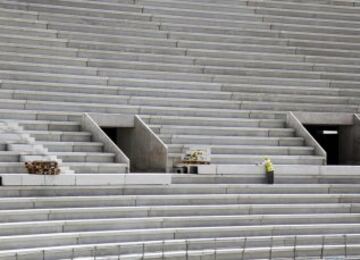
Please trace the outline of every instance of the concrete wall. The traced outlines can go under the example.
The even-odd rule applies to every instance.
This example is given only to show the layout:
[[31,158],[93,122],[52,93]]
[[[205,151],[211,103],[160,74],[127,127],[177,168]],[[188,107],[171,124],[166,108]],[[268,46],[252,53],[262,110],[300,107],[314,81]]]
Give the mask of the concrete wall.
[[165,143],[163,143],[153,131],[143,122],[139,116],[135,116],[134,121],[134,127],[128,128],[117,128],[117,143],[130,159],[131,163],[131,171],[138,172],[167,172],[167,158],[168,149]]
[[132,115],[118,114],[113,114],[93,113],[88,113],[93,120],[101,127],[133,127],[134,125],[134,118],[136,118]]
[[[339,164],[350,165],[360,165],[360,116],[356,114],[348,113],[324,113],[294,112],[293,114],[296,119],[303,124],[314,125],[335,125],[339,126]],[[295,126],[297,125],[295,121]]]
[[325,158],[323,164],[326,164],[326,159],[327,155],[326,152],[307,130],[296,116],[291,112],[290,111],[287,115],[287,126],[293,128],[295,131],[297,136],[303,137],[306,145],[314,148],[315,154],[321,156]]
[[323,112],[319,113],[315,112],[293,112],[294,115],[302,124],[307,125],[307,124],[312,125],[352,125],[353,123],[353,113],[339,113]]
[[341,164],[345,164],[360,165],[360,116],[355,114],[353,116],[353,124],[350,126],[344,126],[340,127],[339,132],[339,159]]
[[128,166],[128,170],[130,165],[130,161],[129,159],[119,148],[103,131],[97,123],[93,120],[89,114],[85,113],[84,113],[82,118],[81,125],[82,129],[87,131],[91,133],[94,141],[100,142],[104,144],[104,149],[106,152],[110,152],[115,154],[115,161],[118,163],[126,163]]

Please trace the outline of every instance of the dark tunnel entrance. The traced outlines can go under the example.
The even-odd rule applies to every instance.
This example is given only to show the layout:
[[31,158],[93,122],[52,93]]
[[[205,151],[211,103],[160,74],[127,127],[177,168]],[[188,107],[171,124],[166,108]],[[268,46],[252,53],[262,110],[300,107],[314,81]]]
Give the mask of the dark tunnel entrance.
[[331,165],[335,165],[342,164],[341,160],[340,159],[339,145],[340,139],[340,127],[335,125],[305,125],[306,128],[309,132],[316,140],[322,147],[327,153],[327,164]]

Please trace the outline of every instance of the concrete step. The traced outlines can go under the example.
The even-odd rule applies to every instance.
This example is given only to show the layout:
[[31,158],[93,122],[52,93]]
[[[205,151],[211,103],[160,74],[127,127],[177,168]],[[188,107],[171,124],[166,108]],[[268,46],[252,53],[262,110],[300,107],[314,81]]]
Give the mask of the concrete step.
[[[358,108],[357,104],[357,98],[353,98],[349,99],[345,98],[338,100],[330,97],[323,99],[324,102],[333,100],[336,102],[341,102],[346,104],[336,104],[332,105],[328,104],[307,103],[303,103],[304,101],[308,101],[306,96],[300,97],[292,97],[295,99],[293,103],[285,102],[279,102],[279,100],[289,101],[286,95],[282,96],[280,95],[276,96],[265,102],[256,100],[252,101],[222,101],[221,106],[216,100],[204,100],[200,103],[195,99],[166,98],[148,97],[139,97],[104,95],[89,94],[85,96],[81,94],[59,93],[54,94],[46,92],[22,91],[18,91],[14,92],[2,89],[2,93],[6,94],[3,98],[8,99],[12,98],[18,100],[28,100],[27,105],[31,101],[37,100],[36,104],[39,105],[43,102],[48,104],[50,100],[53,101],[51,104],[47,105],[48,109],[56,102],[65,102],[69,104],[72,102],[79,102],[85,104],[90,101],[98,105],[99,110],[103,103],[118,105],[125,105],[132,106],[143,105],[147,107],[156,106],[156,105],[170,107],[180,107],[178,106],[193,108],[195,107],[209,109],[238,109],[238,108],[250,110],[254,109],[257,110],[292,110],[321,111],[357,112]],[[256,94],[249,94],[249,97],[255,98]],[[315,97],[314,100],[319,101]],[[347,104],[345,103],[355,103],[353,104]]]
[[[144,14],[141,13],[141,7],[121,5],[117,5],[117,9],[106,10],[98,9],[94,6],[99,6],[99,3],[94,3],[92,8],[88,8],[71,6],[60,6],[43,4],[29,3],[23,3],[12,1],[3,1],[0,3],[0,7],[5,7],[11,9],[17,9],[33,11],[38,12],[50,12],[68,14],[77,15],[77,14],[85,16],[87,15],[97,17],[101,17],[123,19],[130,19],[144,21],[150,21],[150,15]],[[74,3],[69,1],[71,5]],[[80,0],[78,3],[82,3]],[[111,4],[111,8],[113,7]]]
[[53,155],[55,155],[64,162],[90,162],[105,163],[109,163],[114,162],[115,156],[115,154],[102,152],[101,153],[95,152],[51,152],[48,154]]
[[109,37],[113,39],[117,39],[115,35],[146,37],[156,39],[156,38],[163,39],[167,39],[167,32],[159,31],[158,28],[145,29],[139,28],[124,28],[111,26],[97,25],[72,24],[68,22],[64,23],[60,22],[49,22],[48,27],[50,29],[60,31],[59,36],[63,35],[67,35],[67,33],[71,33],[68,35],[74,35],[70,32],[76,32],[80,35],[86,36],[88,32],[94,36],[94,41],[102,34],[105,38]]
[[30,6],[35,3],[37,4],[41,4],[51,6],[55,6],[80,8],[93,9],[101,11],[109,10],[114,11],[137,12],[141,12],[141,7],[133,5],[132,4],[134,3],[109,3],[105,2],[87,1],[68,1],[64,0],[60,1],[44,0],[16,0],[19,2],[24,2],[29,4]]
[[177,125],[180,121],[182,125],[201,126],[218,126],[239,127],[246,126],[251,127],[249,126],[256,127],[264,127],[279,128],[285,126],[285,121],[280,119],[239,119],[241,118],[235,119],[226,119],[206,117],[192,117],[170,116],[140,116],[144,121],[149,124],[162,125]]
[[[230,91],[239,92],[247,86],[232,85],[222,87],[230,92],[190,91],[178,90],[170,90],[130,87],[118,88],[114,88],[95,86],[93,88],[77,87],[75,92],[71,85],[70,87],[60,86],[60,89],[56,88],[49,92],[62,92],[62,94],[68,96],[67,92],[78,93],[100,94],[113,95],[111,96],[103,96],[116,102],[120,102],[125,95],[140,96],[132,98],[130,102],[136,104],[141,101],[145,105],[141,96],[149,97],[146,101],[151,104],[150,99],[160,101],[160,97],[169,97],[165,100],[171,100],[174,105],[179,98],[184,98],[180,103],[185,104],[185,98],[195,99],[201,98],[230,100],[243,100],[285,102],[292,100],[297,103],[302,103],[302,102],[319,104],[321,103],[332,104],[357,104],[359,99],[354,97],[354,91],[347,97],[332,96],[340,94],[339,89],[328,89],[330,96],[320,96],[321,89],[302,90],[298,88],[278,88],[278,91],[283,90],[286,94],[281,95],[272,93],[271,89],[264,87],[260,87],[252,89],[253,93],[231,93]],[[35,95],[35,99],[40,99],[45,95],[47,100],[56,100],[55,97],[60,97],[60,93],[56,95],[48,93],[47,87],[42,84],[28,87],[28,84],[22,87],[25,91],[20,91],[21,84],[10,84],[4,83],[2,89],[16,89],[15,98],[28,99],[28,95],[36,92],[43,93],[43,95]],[[91,99],[92,95],[85,96],[78,94],[73,94],[72,98],[67,97],[66,100],[78,100],[80,96],[84,99]],[[307,95],[295,94],[299,91]],[[309,98],[310,93],[315,96]],[[112,97],[117,94],[119,98]],[[267,92],[260,95],[259,92]],[[341,92],[345,96],[347,92]],[[178,99],[168,99],[176,97]],[[7,93],[9,91],[2,91]]]
[[77,52],[79,57],[92,59],[114,61],[130,61],[149,62],[168,63],[172,64],[191,65],[195,64],[195,59],[191,57],[177,55],[176,52],[174,55],[160,54],[144,53],[131,52],[131,50],[120,52],[112,51],[90,50],[82,49]]
[[284,16],[306,18],[328,19],[337,20],[354,21],[358,22],[360,19],[354,14],[347,14],[332,12],[334,13],[321,12],[305,10],[291,10],[287,9],[271,8],[257,8],[256,10],[256,14],[261,15],[282,16]]
[[[238,29],[241,23],[236,23],[222,20],[221,19],[219,23],[216,19],[215,21],[217,23],[210,23],[215,20],[205,19],[197,19],[195,22],[190,19],[186,20],[183,19],[180,23],[202,24],[209,26],[209,25],[214,26],[235,27],[235,24]],[[285,25],[288,26],[284,28],[282,23],[267,25],[263,23],[254,23],[250,24],[248,22],[242,25],[248,28],[253,24],[254,28],[265,28],[269,29],[271,25],[272,29],[285,31],[285,28],[289,31],[294,30],[293,26]],[[313,33],[314,31],[324,33],[324,32],[333,33],[346,33],[346,29],[342,28],[336,29],[338,28],[331,28],[327,27],[323,28],[319,28],[312,26],[308,26],[308,30]],[[152,20],[158,21],[163,23],[166,22],[171,22],[179,24],[179,20],[177,20],[182,18],[178,17],[167,16],[163,17],[161,16],[156,18]],[[355,31],[349,30],[348,34],[353,35]],[[305,27],[304,26],[300,28],[304,31]],[[48,16],[43,19],[47,20]],[[342,40],[345,40],[344,37]],[[61,21],[65,19],[59,20]],[[94,29],[93,31],[95,31],[95,27]],[[251,17],[253,16],[248,16]],[[197,18],[192,18],[195,19]]]
[[[211,156],[212,163],[217,164],[255,164],[260,162],[264,159],[264,155],[245,155],[223,154],[215,154]],[[272,161],[276,164],[295,164],[320,165],[324,164],[325,158],[319,156],[303,155],[272,155],[271,157]]]
[[29,135],[33,137],[38,141],[43,141],[62,142],[89,142],[91,137],[91,133],[85,132],[55,131],[26,131],[26,133],[31,134]]
[[[252,13],[252,10],[246,6],[246,4],[233,5],[229,5],[225,3],[221,3],[219,2],[215,4],[211,3],[201,4],[203,3],[197,3],[186,1],[188,2],[183,2],[182,6],[179,1],[164,1],[144,0],[140,0],[139,3],[144,5],[146,8],[147,6],[154,7],[166,8],[179,9],[187,9],[208,12],[206,11],[212,12],[217,11],[222,12],[237,13],[242,13],[247,14]],[[201,7],[204,6],[203,8]]]
[[30,110],[22,110],[0,109],[0,118],[4,120],[4,119],[9,120],[31,120],[54,121],[80,121],[83,114],[74,112],[48,111]]
[[[127,169],[127,165],[119,163],[95,162],[69,162],[67,161],[62,163],[62,166],[69,167],[77,173],[75,174],[99,174],[120,173],[125,173]],[[27,173],[23,162],[13,162],[8,161],[0,163],[0,174],[22,174]]]
[[19,53],[33,55],[48,56],[52,56],[71,57],[75,58],[78,52],[74,49],[57,47],[34,45],[23,43],[24,44],[16,43],[0,43],[0,48],[1,52],[14,54]]
[[[261,155],[255,154],[222,154],[211,154],[211,164],[224,164],[251,165],[255,165],[263,161],[266,155],[262,154]],[[274,164],[285,165],[323,165],[326,159],[320,156],[308,155],[271,155],[271,159]],[[168,153],[169,161],[169,166],[171,167],[177,165],[181,161],[182,155],[181,153]],[[317,178],[309,178],[305,183],[310,183]],[[282,183],[290,183],[289,179],[285,179]],[[256,179],[255,183],[259,183],[259,178],[255,178],[253,181]],[[262,178],[260,178],[260,183],[262,182]],[[317,184],[322,182],[316,181]],[[348,181],[344,182],[348,184]],[[328,181],[324,183],[329,183]]]
[[103,144],[98,142],[37,142],[45,147],[51,152],[102,152],[103,150]]
[[193,195],[189,194],[183,195],[175,194],[177,195],[146,195],[126,196],[122,195],[116,196],[77,196],[73,197],[69,196],[52,198],[48,197],[41,198],[37,197],[33,198],[0,198],[0,206],[2,210],[8,209],[51,208],[75,207],[122,206],[134,206],[136,200],[137,206],[156,205],[188,205],[189,198],[197,205],[206,205],[223,204],[272,204],[281,203],[285,204],[312,203],[359,203],[359,194],[353,194],[279,194],[229,194],[209,194]]
[[[12,95],[14,99],[21,100],[38,100],[46,102],[46,101],[65,102],[88,103],[97,103],[99,104],[104,103],[118,105],[124,104],[131,105],[155,106],[180,107],[191,107],[206,108],[229,109],[236,109],[240,108],[240,102],[238,101],[223,100],[220,105],[217,100],[210,100],[203,99],[199,104],[198,99],[180,98],[169,98],[141,96],[114,95],[84,94],[56,93],[29,91],[15,91]],[[8,91],[2,90],[1,93],[11,94]],[[6,99],[6,96],[1,97]]]
[[316,3],[317,2],[311,4],[307,3],[296,3],[277,1],[266,1],[260,2],[262,1],[258,1],[248,4],[251,6],[280,9],[288,10],[307,11],[314,11],[334,13],[340,13],[348,15],[355,14],[360,10],[358,7],[350,6],[342,6],[320,5]]
[[1,34],[0,37],[2,43],[13,44],[11,43],[18,44],[23,43],[25,42],[30,45],[36,45],[48,47],[59,47],[64,48],[68,45],[67,44],[68,41],[62,39],[45,37],[24,36],[20,35],[5,34]]
[[97,16],[93,16],[74,14],[75,15],[70,14],[66,14],[50,12],[41,11],[39,14],[39,20],[51,22],[55,22],[75,24],[94,25],[113,27],[119,28],[120,27],[132,28],[147,29],[159,29],[159,23],[150,21],[146,21],[126,19],[122,19],[112,18]]
[[1,66],[0,69],[3,70],[27,71],[46,73],[53,73],[66,74],[83,75],[96,76],[97,74],[97,69],[85,67],[73,66],[58,65],[42,64],[38,64],[22,62],[7,62],[3,61]]
[[[328,256],[332,252],[329,248],[341,245],[344,250],[344,238],[340,235],[300,235],[298,236],[289,236],[235,237],[222,237],[215,239],[204,238],[200,239],[188,239],[186,240],[180,239],[121,243],[89,245],[83,245],[75,247],[59,247],[45,248],[44,254],[48,257],[85,257],[95,253],[99,259],[106,255],[106,259],[112,259],[109,254],[113,254],[117,257],[130,257],[125,254],[132,254],[131,257],[146,257],[150,256],[151,259],[158,257],[174,259],[180,255],[173,254],[181,254],[179,259],[183,259],[183,257],[196,256],[202,255],[202,257],[213,254],[222,257],[224,253],[231,253],[226,250],[234,250],[237,254],[237,256],[242,255],[244,259],[251,259],[251,257],[258,257],[258,254],[254,254],[253,250],[267,250],[268,257],[271,251],[275,256],[285,257],[284,252],[289,249],[288,256],[293,257],[295,254],[299,259],[303,259],[301,256],[306,254],[303,246],[324,244],[324,249],[321,254]],[[351,234],[346,237],[349,241],[349,253],[353,252],[352,249],[357,242],[358,238],[358,234]],[[41,251],[35,249],[31,250],[24,250],[24,254],[28,257],[41,257]],[[9,251],[1,253],[1,257],[5,256],[10,257],[14,255],[14,252]],[[239,252],[236,248],[243,247],[245,243],[249,247]],[[319,256],[321,253],[318,248],[316,252]],[[188,254],[182,252],[181,250],[188,250]],[[299,243],[295,249],[293,246]],[[195,251],[197,250],[204,250],[203,252]],[[171,252],[172,249],[177,252]],[[155,255],[161,252],[161,255]],[[293,251],[291,255],[291,247]],[[312,250],[313,255],[315,250]],[[208,249],[215,249],[216,251]]]
[[24,27],[10,26],[0,25],[0,33],[6,35],[21,35],[31,37],[41,37],[48,38],[52,39],[52,38],[56,39],[57,35],[57,31],[53,30],[43,29]]
[[[360,67],[349,66],[345,65],[312,64],[306,63],[273,62],[266,61],[238,60],[235,65],[234,61],[227,61],[223,63],[220,59],[213,60],[195,59],[195,66],[189,65],[181,65],[167,64],[168,67],[165,67],[165,64],[157,62],[156,63],[132,61],[112,61],[97,59],[90,59],[87,63],[89,67],[106,68],[116,68],[120,69],[124,68],[128,68],[132,65],[139,69],[147,69],[147,64],[152,64],[154,68],[158,69],[159,71],[172,70],[182,72],[187,72],[200,73],[204,70],[210,69],[219,72],[219,74],[230,74],[241,68],[273,69],[286,70],[293,70],[317,72],[357,73],[360,71]],[[66,61],[63,62],[66,66]]]
[[[318,1],[315,3],[320,4],[327,5],[344,6],[356,6],[356,2],[344,0],[338,0],[340,1],[335,0],[332,0],[328,1]],[[302,0],[303,3],[314,3],[314,1]],[[298,1],[290,0],[288,1],[292,2],[296,2]]]
[[[0,118],[4,119],[31,120],[58,121],[80,121],[83,113],[75,112],[59,111],[33,110],[30,109],[26,110],[0,109]],[[212,112],[206,117],[213,118],[217,120],[229,120],[230,123],[233,120],[252,119],[261,120],[261,122],[276,122],[284,121],[286,117],[286,114],[280,112],[264,111],[250,111],[244,110],[238,111],[224,110],[229,113],[229,115],[223,114],[222,115],[221,110],[203,110],[202,113],[207,111]],[[143,117],[149,117],[150,115],[146,110],[142,110],[141,113]],[[201,117],[201,109],[198,115],[192,115],[197,118]],[[153,107],[149,107],[154,111],[158,111]],[[189,110],[184,108],[182,111],[187,112]],[[179,110],[177,110],[179,116],[182,112]],[[160,115],[152,115],[154,118]],[[221,114],[217,117],[216,113]],[[224,117],[228,117],[228,119],[224,119]],[[168,119],[168,116],[163,117]],[[169,109],[169,110],[173,110],[173,108]]]
[[[106,161],[98,162],[72,162],[70,161],[64,162],[64,166],[68,166],[78,174],[110,174],[127,173],[128,171],[128,167],[126,164],[120,163],[116,163],[112,160],[111,162],[104,162]],[[96,184],[96,180],[94,183]]]
[[303,138],[299,137],[254,137],[248,136],[244,137],[238,136],[209,135],[181,135],[163,134],[159,134],[159,137],[167,143],[178,144],[193,144],[216,145],[277,145],[300,146],[304,144]]
[[[259,146],[239,145],[228,145],[226,146],[216,145],[209,146],[212,155],[217,154],[257,154],[261,155],[265,154],[270,155],[312,155],[314,152],[312,147],[305,147],[301,146],[297,147],[265,146],[257,145]],[[171,153],[184,153],[194,145],[191,144],[167,144],[169,149],[168,152]]]
[[[80,127],[80,123],[76,122],[66,121],[53,121],[33,120],[14,120],[14,122],[16,122],[21,126],[22,126],[24,130],[47,131],[69,131],[71,132],[80,131],[81,125]],[[12,122],[11,120],[8,122]]]
[[5,17],[12,18],[11,20],[15,18],[18,19],[24,19],[37,20],[38,15],[36,12],[20,10],[18,9],[10,9],[6,7],[2,7],[1,9],[0,7],[0,15],[1,17]]
[[14,80],[27,81],[25,80],[42,82],[59,83],[82,84],[93,84],[106,85],[106,77],[88,76],[84,76],[64,74],[53,74],[37,72],[30,72],[11,70],[0,70],[0,74],[4,80]]
[[13,26],[20,27],[25,28],[23,27],[31,28],[46,29],[47,25],[47,23],[43,21],[36,20],[36,17],[31,18],[33,19],[26,18],[28,19],[24,18],[20,17],[21,18],[16,18],[14,15],[10,20],[9,17],[3,16],[3,11],[8,9],[1,9],[0,12],[0,25],[5,26]]
[[149,125],[154,132],[158,134],[178,134],[208,135],[233,136],[245,136],[279,137],[290,137],[294,136],[294,129],[288,128],[262,128],[240,127],[213,127],[193,126],[171,125],[160,125],[162,126],[154,125]]
[[[72,102],[78,102],[82,103],[91,102],[100,106],[104,103],[116,105],[124,105],[135,106],[140,105],[152,107],[151,106],[179,107],[179,106],[192,108],[235,109],[276,110],[292,110],[321,111],[357,112],[358,108],[357,104],[358,98],[347,98],[345,97],[337,99],[332,97],[312,98],[305,96],[278,95],[274,96],[263,95],[264,102],[256,94],[237,94],[232,96],[237,99],[249,99],[254,101],[229,101],[223,100],[221,104],[214,100],[210,99],[203,99],[199,104],[198,99],[159,97],[151,97],[143,96],[133,97],[125,95],[119,95],[115,96],[111,95],[87,94],[85,97],[83,94],[55,93],[28,91],[14,91],[3,90],[0,92],[7,94],[1,98],[9,99],[12,98],[18,100],[40,101],[45,102],[54,101],[52,104],[56,102],[65,102],[70,104]],[[289,103],[292,98],[293,102]],[[334,102],[336,104],[329,105]],[[36,103],[41,105],[41,102]]]
[[[152,46],[148,44],[146,45],[137,44],[138,39],[134,37],[133,41],[126,44],[116,44],[101,42],[94,42],[75,40],[71,40],[68,44],[69,47],[90,50],[94,50],[113,51],[118,52],[122,51],[127,51],[141,53],[169,54],[174,55],[179,55],[184,56],[186,52],[186,48],[176,48],[164,46]],[[128,39],[124,37],[124,42]]]
[[[71,186],[57,186],[53,187],[43,186],[3,186],[0,193],[3,198],[22,197],[36,197],[51,198],[71,196],[95,196],[99,195],[103,196],[124,195],[172,195],[180,194],[184,195],[189,194],[341,194],[357,194],[360,187],[356,184],[276,184],[272,185],[256,184],[247,184],[237,183],[237,178],[246,173],[234,175],[226,174],[220,176],[197,174],[158,174],[159,175],[171,177],[171,185],[164,185],[128,184],[128,186],[118,185],[111,186],[101,185],[96,186],[92,185],[82,186],[75,189]],[[346,205],[353,206],[352,213],[358,213],[358,204]],[[296,175],[290,172],[286,173],[282,173],[278,170],[281,176]],[[265,207],[270,209],[271,205],[266,204],[262,205],[257,205],[261,208]],[[247,173],[257,176],[264,176],[264,172],[257,174],[249,172]],[[139,173],[133,173],[127,176],[133,177],[137,177]],[[282,205],[277,205],[285,208],[293,204],[280,204]],[[140,177],[149,176],[154,176],[148,173],[143,173]],[[290,214],[291,212],[284,211],[284,214]],[[20,163],[12,163],[12,165],[20,165]],[[251,205],[242,205],[248,207]],[[271,214],[264,212],[262,214]],[[216,204],[211,205],[216,207]],[[320,206],[325,208],[325,205]],[[331,176],[331,174],[326,175]]]
[[298,25],[315,25],[322,26],[337,27],[341,27],[349,29],[354,28],[354,29],[358,28],[359,22],[353,21],[340,20],[324,19],[311,18],[309,17],[303,18],[299,17],[279,16],[265,16],[267,15],[262,16],[265,22],[272,23]]
[[295,183],[293,182],[301,183],[305,184],[310,183],[327,184],[332,183],[345,184],[356,183],[360,183],[360,179],[356,176],[352,175],[330,176],[311,176],[303,175],[299,174],[298,176],[279,176],[277,179],[277,183]]
[[[250,111],[245,109],[242,114],[240,110],[218,109],[197,109],[182,107],[184,108],[168,107],[164,111],[164,106],[160,107],[150,106],[140,108],[139,106],[121,105],[110,105],[91,103],[93,104],[62,102],[34,101],[8,100],[4,99],[0,104],[0,108],[10,110],[25,110],[23,109],[35,110],[58,111],[67,112],[65,111],[74,112],[87,112],[110,113],[120,114],[124,113],[148,115],[167,115],[198,116],[209,117],[213,116],[218,117],[234,118],[241,117],[249,117]],[[286,112],[266,111],[259,111],[261,110],[251,113],[251,118],[283,118]]]
[[86,66],[87,59],[84,59],[72,57],[58,57],[45,55],[31,54],[20,54],[12,52],[0,52],[0,59],[4,61],[15,62],[24,62],[40,64],[60,65],[79,66]]
[[20,159],[20,153],[16,151],[15,152],[11,151],[0,151],[0,162],[18,162]]
[[[143,238],[140,240],[158,240],[169,239],[171,234],[175,239],[198,238],[204,238],[213,237],[217,234],[222,237],[247,236],[271,236],[271,229],[278,235],[292,235],[301,228],[302,230],[301,235],[331,234],[342,234],[341,230],[351,233],[358,233],[358,224],[326,224],[310,225],[302,224],[300,225],[279,225],[239,227],[240,226],[216,227],[205,227],[173,228],[151,229],[115,231],[98,231],[79,233],[55,234],[48,234],[32,235],[31,240],[29,235],[1,237],[1,250],[8,250],[16,248],[16,245],[25,248],[30,248],[36,245],[40,247],[49,246],[54,246],[69,245],[74,243],[74,239],[78,239],[78,244],[82,244],[114,242],[130,242],[139,241],[140,236]],[[49,239],[51,235],[53,238]]]
[[[210,259],[216,256],[218,259],[234,259],[240,256],[244,259],[265,259],[268,257],[275,258],[296,258],[302,260],[309,259],[313,260],[321,258],[327,259],[338,258],[346,254],[343,243],[341,244],[324,246],[320,244],[316,245],[301,246],[297,247],[293,246],[273,246],[254,248],[241,249],[237,247],[236,248],[192,250],[182,249],[183,250],[175,249],[172,251],[158,249],[154,252],[142,252],[126,254],[120,254],[114,250],[113,255],[100,256],[98,260],[117,260],[120,256],[124,259],[135,259],[139,258],[150,259],[169,259],[180,260],[186,258],[206,258]],[[360,249],[358,244],[349,244],[349,259],[354,259],[358,258]],[[79,253],[79,257],[74,260],[81,260],[85,258],[81,257],[85,254],[91,255],[91,252],[97,252],[95,248],[91,251],[89,250],[84,254]],[[297,249],[296,253],[293,252]]]
[[[293,205],[275,204],[273,205],[227,205],[223,206],[219,205],[175,206],[132,207],[107,207],[81,208],[48,209],[6,210],[0,211],[1,219],[1,223],[15,223],[23,221],[46,221],[65,220],[100,219],[126,218],[131,217],[137,218],[144,217],[160,217],[171,216],[175,217],[182,216],[212,216],[220,213],[225,216],[230,215],[245,214],[251,216],[254,214],[310,214],[335,214],[344,214],[350,212],[351,204],[297,204]],[[359,213],[356,207],[352,213]]]
[[[200,169],[199,174],[178,174],[172,177],[172,183],[175,184],[251,184],[256,185],[263,184],[267,184],[263,167],[259,172],[255,173],[250,171],[243,173],[237,172],[231,165],[218,165],[218,167],[229,169],[221,175],[217,173],[214,177],[209,170],[205,173]],[[334,174],[301,174],[299,170],[298,173],[292,173],[289,171],[284,173],[279,170],[283,166],[277,165],[276,170],[275,183],[277,184],[290,185],[294,183],[301,185],[308,185],[316,183],[319,185],[345,185],[358,183],[359,178],[354,174],[344,174],[340,175]],[[349,190],[339,187],[335,188],[336,192],[351,193],[355,193],[358,191],[349,187]],[[241,165],[246,168],[259,167],[254,165]],[[271,192],[278,193],[276,189],[269,191]],[[291,169],[291,164],[284,167],[287,167]],[[241,192],[238,189],[233,189],[237,192]],[[209,166],[210,170],[213,166]],[[297,189],[291,188],[295,191]]]
[[[264,85],[236,84],[224,84],[221,89],[214,84],[204,85],[198,84],[184,83],[184,84],[173,82],[169,85],[169,82],[159,81],[152,82],[150,81],[138,81],[129,79],[127,82],[125,79],[123,84],[119,82],[119,86],[84,85],[63,83],[61,84],[42,82],[20,81],[12,81],[4,80],[1,84],[2,89],[22,90],[35,91],[84,93],[93,94],[98,94],[115,95],[119,94],[134,95],[140,93],[144,95],[148,95],[174,97],[204,97],[203,93],[206,93],[207,98],[216,99],[216,98],[227,99],[231,98],[231,92],[254,93],[288,94],[311,95],[317,96],[321,95],[334,97],[337,96],[349,96],[351,97],[360,96],[360,92],[355,89],[342,90],[338,88],[299,87]],[[162,86],[165,82],[169,88]],[[198,88],[198,90],[193,90],[193,88]],[[158,84],[156,88],[154,84]],[[232,94],[235,96],[238,94]],[[120,86],[124,84],[125,86]],[[131,87],[126,86],[131,85]]]
[[214,216],[200,216],[174,217],[164,217],[128,218],[88,220],[45,221],[39,221],[8,223],[0,223],[0,236],[12,236],[46,234],[50,233],[54,235],[61,233],[80,232],[92,232],[97,230],[106,231],[113,231],[138,229],[171,228],[204,227],[248,226],[271,225],[283,225],[320,224],[356,224],[360,214],[350,214],[307,214],[285,215],[279,214],[263,216],[264,215],[255,215],[244,216],[240,215],[224,216],[220,215]]
[[[176,41],[171,39],[167,39],[165,34],[160,37],[153,37],[153,38],[141,36],[135,36],[140,33],[132,33],[136,35],[134,36],[130,35],[130,36],[125,35],[123,36],[116,36],[122,34],[114,34],[116,35],[110,34],[108,35],[92,33],[72,32],[61,31],[58,36],[63,39],[68,39],[75,44],[69,44],[75,47],[76,42],[80,41],[81,42],[89,42],[89,44],[94,43],[100,43],[100,47],[102,42],[112,44],[114,45],[119,44],[131,44],[144,45],[164,47],[171,47],[176,48]],[[147,34],[153,34],[151,32]]]

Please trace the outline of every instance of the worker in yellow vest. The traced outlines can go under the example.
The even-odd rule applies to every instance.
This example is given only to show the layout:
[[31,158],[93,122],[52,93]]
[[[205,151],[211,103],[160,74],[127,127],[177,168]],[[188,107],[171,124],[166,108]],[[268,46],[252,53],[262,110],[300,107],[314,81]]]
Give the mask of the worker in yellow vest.
[[264,162],[261,164],[265,166],[266,177],[268,185],[269,184],[274,184],[274,168],[272,163],[270,159],[269,158],[265,158]]

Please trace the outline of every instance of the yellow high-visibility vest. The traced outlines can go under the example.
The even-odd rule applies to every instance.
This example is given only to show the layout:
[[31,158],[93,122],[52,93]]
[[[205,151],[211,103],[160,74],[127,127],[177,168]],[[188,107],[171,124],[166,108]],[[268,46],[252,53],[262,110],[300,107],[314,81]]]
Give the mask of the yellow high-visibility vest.
[[274,168],[272,163],[269,159],[265,161],[265,169],[267,173],[270,172],[274,171]]

